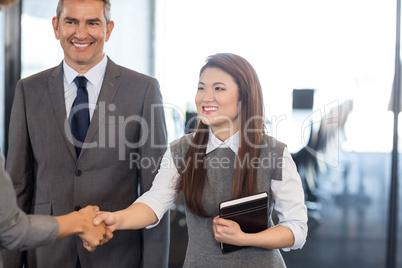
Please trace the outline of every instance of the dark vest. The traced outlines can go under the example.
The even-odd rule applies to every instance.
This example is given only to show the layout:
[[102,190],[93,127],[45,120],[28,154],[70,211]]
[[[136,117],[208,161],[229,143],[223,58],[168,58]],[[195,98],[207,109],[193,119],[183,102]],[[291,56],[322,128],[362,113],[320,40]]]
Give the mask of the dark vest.
[[[257,168],[257,182],[258,192],[266,191],[270,195],[270,184],[271,180],[282,180],[282,158],[285,145],[271,137],[264,134],[260,157],[255,159],[247,159],[239,162],[235,160],[235,153],[229,148],[218,148],[207,154],[206,162],[198,164],[207,166],[207,181],[204,188],[203,197],[203,204],[207,213],[214,216],[218,215],[219,204],[223,201],[230,200],[232,189],[234,169],[234,165],[252,165]],[[203,218],[195,215],[186,210],[186,216],[189,238],[184,267],[229,267],[233,268],[238,267],[286,267],[279,251],[253,247],[246,248],[222,255],[219,244],[214,238],[212,228],[212,218]],[[188,134],[170,144],[173,160],[180,174],[182,174],[186,167],[186,159],[184,159],[191,143],[193,135]],[[268,211],[271,219],[272,202],[270,202]],[[268,224],[272,226],[272,220]]]

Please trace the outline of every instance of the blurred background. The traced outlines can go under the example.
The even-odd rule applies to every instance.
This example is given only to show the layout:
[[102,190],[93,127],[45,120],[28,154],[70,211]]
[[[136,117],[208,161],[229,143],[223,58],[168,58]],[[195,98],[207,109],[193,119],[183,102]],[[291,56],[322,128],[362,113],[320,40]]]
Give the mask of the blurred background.
[[[402,267],[402,254],[392,253],[392,248],[401,243],[402,235],[399,186],[396,182],[394,140],[394,114],[391,109],[395,69],[396,45],[399,41],[396,34],[397,0],[183,0],[111,0],[115,28],[105,49],[108,56],[119,64],[155,77],[159,80],[165,104],[169,142],[190,131],[184,126],[194,112],[194,99],[197,88],[199,71],[208,55],[223,52],[229,52],[241,55],[253,65],[259,76],[263,89],[267,127],[269,134],[286,143],[296,163],[303,182],[309,214],[309,234],[304,249],[282,253],[288,267]],[[21,0],[19,4],[0,12],[0,144],[3,154],[7,151],[7,135],[10,110],[17,80],[59,64],[63,57],[59,43],[54,37],[51,20],[55,13],[57,0]],[[179,199],[171,208],[171,234],[170,267],[181,267],[187,243],[186,223],[182,204]],[[390,218],[394,218],[396,225],[390,230]]]

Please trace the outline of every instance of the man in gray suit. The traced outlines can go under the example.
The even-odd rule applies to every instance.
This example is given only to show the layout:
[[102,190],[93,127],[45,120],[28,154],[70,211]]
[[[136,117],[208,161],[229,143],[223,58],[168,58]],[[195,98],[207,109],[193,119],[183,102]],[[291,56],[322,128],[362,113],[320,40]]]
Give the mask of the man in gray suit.
[[[73,234],[77,234],[89,244],[91,250],[97,246],[106,242],[113,236],[106,226],[99,228],[95,227],[92,222],[98,210],[98,207],[89,206],[77,212],[73,212],[63,216],[55,217],[40,215],[26,215],[17,205],[15,192],[10,179],[3,167],[3,158],[0,154],[0,248],[21,250],[34,247],[38,247],[50,244],[58,238],[62,238]],[[0,254],[0,268],[3,268],[3,262]]]
[[[101,211],[115,211],[128,207],[138,196],[150,188],[166,146],[166,130],[160,90],[158,80],[117,65],[103,53],[103,49],[111,34],[114,24],[110,17],[110,0],[59,0],[57,15],[53,20],[54,32],[64,51],[64,60],[60,65],[19,81],[16,88],[10,122],[9,149],[5,166],[13,180],[20,207],[26,212],[49,215],[62,215],[90,204],[98,205]],[[8,267],[19,267],[23,263],[33,267],[167,267],[169,240],[169,215],[165,215],[157,229],[116,232],[110,242],[90,254],[83,248],[82,242],[74,237],[66,238],[50,245],[16,256],[10,253],[4,255]],[[85,111],[89,127],[78,135],[72,133],[74,118],[81,111]],[[85,80],[86,84],[77,83],[78,79]],[[84,75],[85,79],[75,78]]]

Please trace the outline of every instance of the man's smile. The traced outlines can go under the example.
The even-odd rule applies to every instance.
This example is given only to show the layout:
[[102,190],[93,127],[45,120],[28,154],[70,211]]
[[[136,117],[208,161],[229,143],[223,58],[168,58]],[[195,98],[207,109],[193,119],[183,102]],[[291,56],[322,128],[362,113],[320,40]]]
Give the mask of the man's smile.
[[87,47],[93,43],[87,43],[83,44],[77,43],[72,42],[73,45],[77,47]]

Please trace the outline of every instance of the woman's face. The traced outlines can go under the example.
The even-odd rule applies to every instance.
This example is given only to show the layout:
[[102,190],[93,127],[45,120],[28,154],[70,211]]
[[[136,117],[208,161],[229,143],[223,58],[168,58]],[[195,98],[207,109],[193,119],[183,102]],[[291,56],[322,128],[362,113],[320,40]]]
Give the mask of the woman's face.
[[215,67],[207,67],[202,73],[199,80],[198,89],[195,100],[198,114],[204,124],[211,126],[211,130],[217,135],[222,132],[229,133],[229,137],[238,131],[238,100],[239,98],[238,87],[231,76],[227,73],[220,69]]

